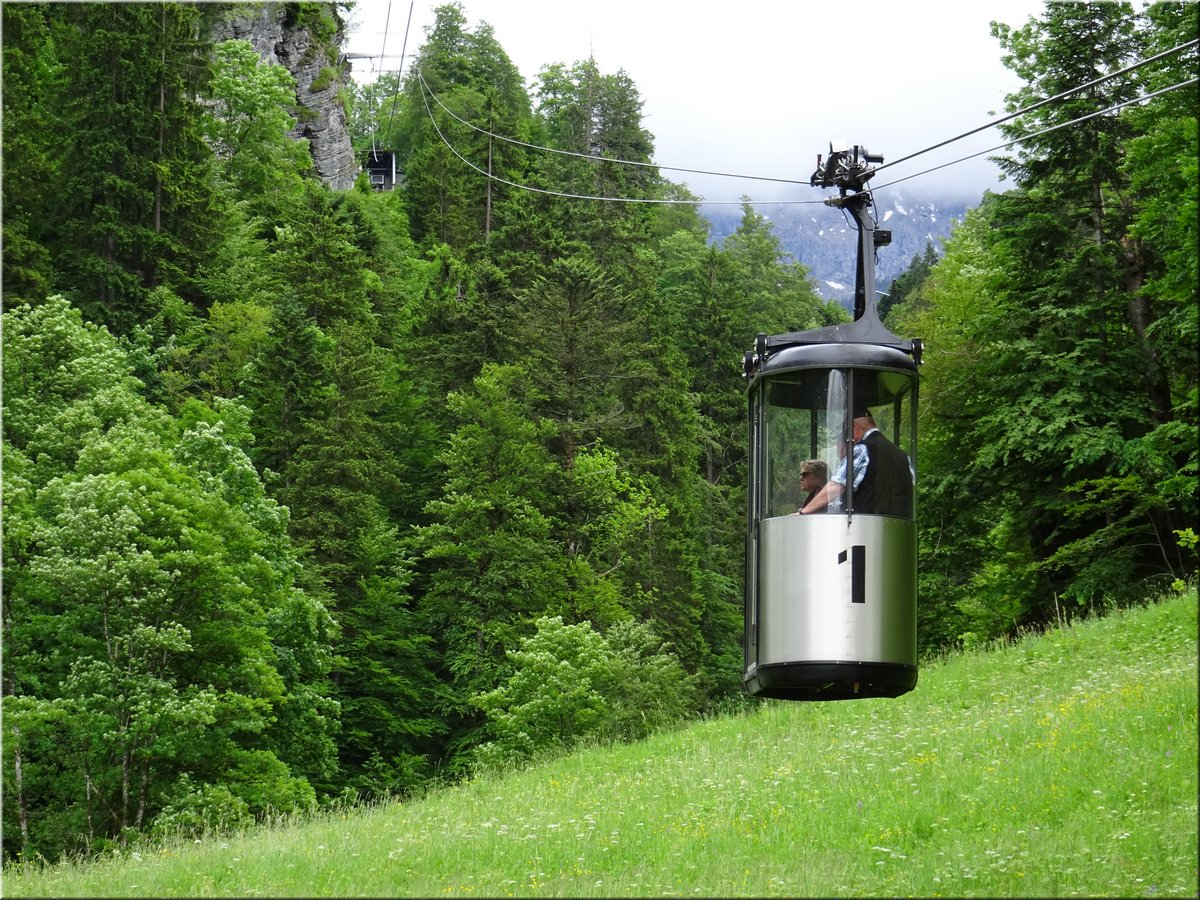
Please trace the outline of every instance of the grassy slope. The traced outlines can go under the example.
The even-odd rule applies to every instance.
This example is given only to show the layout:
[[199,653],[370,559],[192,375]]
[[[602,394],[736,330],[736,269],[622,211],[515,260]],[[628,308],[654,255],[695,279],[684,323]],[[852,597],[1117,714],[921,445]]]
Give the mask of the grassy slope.
[[1195,591],[1179,598],[923,668],[917,690],[901,699],[812,704],[770,702],[752,714],[699,723],[634,745],[579,752],[521,774],[476,780],[418,801],[232,838],[208,840],[76,867],[5,873],[5,896],[683,896],[1059,896],[1197,896],[1197,623]]

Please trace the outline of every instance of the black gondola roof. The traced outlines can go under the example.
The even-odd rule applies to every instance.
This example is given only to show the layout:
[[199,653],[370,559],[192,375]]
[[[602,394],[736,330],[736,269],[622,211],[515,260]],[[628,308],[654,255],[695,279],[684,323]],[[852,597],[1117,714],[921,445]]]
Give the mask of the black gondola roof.
[[746,375],[751,377],[796,368],[859,366],[914,370],[919,366],[922,346],[920,340],[901,339],[883,325],[873,306],[868,306],[863,316],[853,322],[772,336],[760,335],[754,355],[748,354]]

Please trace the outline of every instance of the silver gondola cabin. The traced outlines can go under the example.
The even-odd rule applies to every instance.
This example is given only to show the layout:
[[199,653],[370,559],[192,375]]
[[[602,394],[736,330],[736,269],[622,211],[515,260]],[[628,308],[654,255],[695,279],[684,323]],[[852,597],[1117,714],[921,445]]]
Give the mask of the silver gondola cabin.
[[[874,229],[868,210],[872,202],[865,183],[881,160],[862,149],[831,146],[830,160],[813,175],[813,185],[839,186],[841,195],[825,202],[854,213],[860,233],[853,323],[773,336],[760,334],[742,362],[748,383],[749,439],[749,481],[746,543],[744,685],[751,694],[767,698],[821,700],[900,696],[916,685],[916,509],[918,367],[922,342],[897,338],[880,321],[874,305],[874,253],[891,235]],[[801,467],[820,460],[834,485],[825,502],[800,479]]]

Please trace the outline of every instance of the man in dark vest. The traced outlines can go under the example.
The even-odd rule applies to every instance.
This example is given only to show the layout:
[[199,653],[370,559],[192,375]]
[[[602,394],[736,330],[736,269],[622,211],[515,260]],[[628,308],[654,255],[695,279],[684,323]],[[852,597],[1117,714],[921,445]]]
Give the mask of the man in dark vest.
[[[908,457],[878,430],[869,409],[857,409],[852,422],[854,483],[853,508],[855,512],[911,518],[913,511],[913,474]],[[827,504],[843,496],[847,479],[847,467],[844,461],[823,489],[799,511],[804,514],[822,511]]]
[[907,456],[878,430],[869,409],[857,410],[852,424],[854,441],[867,446],[868,462],[865,475],[859,480],[856,473],[853,508],[858,512],[912,518],[913,485],[910,464]]

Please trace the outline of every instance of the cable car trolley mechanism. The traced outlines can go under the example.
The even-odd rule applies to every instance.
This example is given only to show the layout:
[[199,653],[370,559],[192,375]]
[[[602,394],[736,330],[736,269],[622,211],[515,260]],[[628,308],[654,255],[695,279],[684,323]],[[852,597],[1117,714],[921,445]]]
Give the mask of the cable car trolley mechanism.
[[828,161],[819,160],[811,184],[840,190],[824,203],[850,211],[859,228],[854,318],[851,323],[772,336],[758,334],[753,351],[744,355],[749,417],[749,472],[745,588],[744,686],[753,696],[795,700],[826,700],[901,696],[916,685],[916,550],[915,496],[918,381],[921,341],[900,339],[883,325],[875,309],[875,249],[890,242],[890,232],[875,230],[867,182],[883,159],[858,146],[831,143]]

